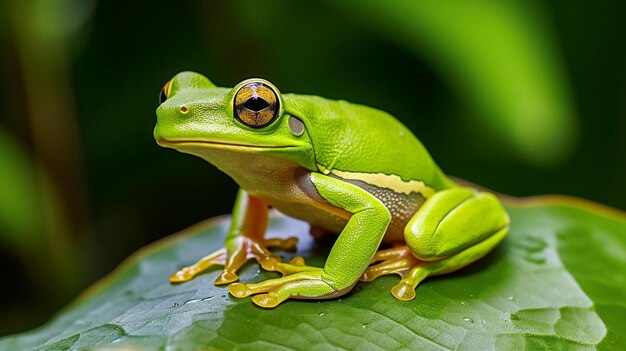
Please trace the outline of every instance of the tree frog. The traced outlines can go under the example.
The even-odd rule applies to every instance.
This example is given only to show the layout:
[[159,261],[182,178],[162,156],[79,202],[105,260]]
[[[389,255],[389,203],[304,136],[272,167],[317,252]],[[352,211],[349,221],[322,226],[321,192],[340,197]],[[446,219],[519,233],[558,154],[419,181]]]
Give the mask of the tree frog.
[[[229,231],[223,248],[170,276],[170,282],[184,282],[215,265],[223,265],[223,270],[214,284],[227,284],[231,295],[238,298],[254,295],[252,301],[259,306],[271,309],[288,299],[328,299],[346,294],[360,281],[371,281],[382,275],[397,274],[402,278],[390,291],[399,300],[408,301],[414,299],[416,286],[427,277],[455,271],[479,259],[495,247],[508,233],[509,218],[500,201],[493,194],[458,185],[447,178],[412,132],[388,113],[366,106],[309,95],[283,94],[270,82],[262,79],[244,80],[231,89],[218,87],[202,74],[183,71],[166,83],[162,90],[154,136],[159,145],[202,158],[230,176],[239,186]],[[307,266],[301,256],[285,263],[268,248],[294,248],[297,239],[264,238],[270,207],[309,223],[313,233],[334,233],[339,234],[322,268]],[[237,271],[250,259],[255,259],[263,269],[281,273],[283,277],[252,284],[238,283]]]

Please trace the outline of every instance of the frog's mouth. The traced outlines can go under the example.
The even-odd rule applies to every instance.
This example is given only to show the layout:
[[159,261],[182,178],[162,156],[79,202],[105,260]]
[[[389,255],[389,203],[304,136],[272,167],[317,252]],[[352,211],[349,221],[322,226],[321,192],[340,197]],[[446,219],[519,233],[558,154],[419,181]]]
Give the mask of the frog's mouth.
[[176,149],[183,148],[196,148],[213,149],[230,150],[234,151],[243,149],[248,150],[252,150],[281,149],[295,147],[291,145],[279,146],[273,145],[269,146],[261,145],[254,145],[234,143],[230,143],[204,140],[173,140],[162,138],[158,138],[156,141],[159,146]]

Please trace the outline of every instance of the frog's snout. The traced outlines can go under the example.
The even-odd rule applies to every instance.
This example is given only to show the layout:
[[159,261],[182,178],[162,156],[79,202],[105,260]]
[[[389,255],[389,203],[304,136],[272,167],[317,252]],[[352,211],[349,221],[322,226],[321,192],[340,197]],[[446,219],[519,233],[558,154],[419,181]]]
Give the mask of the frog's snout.
[[[167,140],[174,131],[177,125],[180,124],[180,117],[188,113],[190,109],[187,105],[183,104],[178,106],[174,105],[161,104],[156,111],[157,120],[153,135],[158,144],[162,146],[164,141]],[[184,114],[181,110],[185,110]]]

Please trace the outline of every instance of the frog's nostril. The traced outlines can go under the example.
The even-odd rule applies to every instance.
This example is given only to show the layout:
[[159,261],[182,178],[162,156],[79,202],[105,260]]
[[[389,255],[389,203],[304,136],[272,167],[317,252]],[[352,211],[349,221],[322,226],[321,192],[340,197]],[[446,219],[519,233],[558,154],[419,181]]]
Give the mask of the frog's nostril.
[[180,108],[180,112],[184,114],[188,113],[189,112],[189,108],[185,105],[181,105]]
[[260,97],[250,97],[244,104],[245,108],[255,112],[258,112],[270,106],[268,102],[264,99]]

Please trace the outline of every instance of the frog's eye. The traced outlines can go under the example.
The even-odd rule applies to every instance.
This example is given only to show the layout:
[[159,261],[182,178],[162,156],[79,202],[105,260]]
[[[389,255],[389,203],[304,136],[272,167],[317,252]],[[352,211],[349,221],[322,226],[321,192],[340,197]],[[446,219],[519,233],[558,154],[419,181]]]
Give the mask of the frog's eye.
[[278,96],[275,90],[268,85],[262,82],[251,82],[242,86],[235,95],[234,102],[234,117],[239,121],[247,126],[254,128],[262,128],[272,123],[278,116],[280,109]]
[[163,87],[160,93],[160,97],[159,99],[161,104],[165,102],[168,98],[169,93],[172,81],[173,80],[169,80]]

